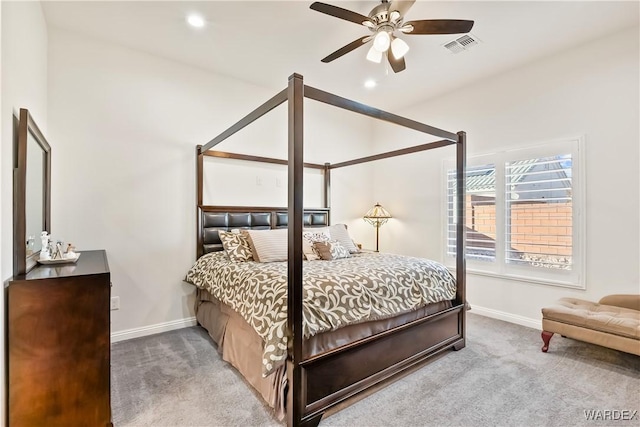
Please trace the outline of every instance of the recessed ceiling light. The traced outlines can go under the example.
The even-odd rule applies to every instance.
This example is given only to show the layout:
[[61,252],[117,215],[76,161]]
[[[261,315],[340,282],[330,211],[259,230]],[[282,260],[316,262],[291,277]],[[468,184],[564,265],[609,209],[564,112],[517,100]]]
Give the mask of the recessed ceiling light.
[[195,14],[192,14],[187,17],[187,22],[192,26],[198,28],[202,28],[205,24],[205,22],[203,18],[199,15]]
[[364,86],[367,88],[374,88],[377,84],[375,80],[372,79],[368,79],[370,80],[365,81]]

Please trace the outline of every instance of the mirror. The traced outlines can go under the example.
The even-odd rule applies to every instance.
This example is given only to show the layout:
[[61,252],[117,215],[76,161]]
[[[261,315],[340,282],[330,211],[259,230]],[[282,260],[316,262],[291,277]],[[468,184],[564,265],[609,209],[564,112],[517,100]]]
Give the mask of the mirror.
[[51,163],[51,148],[27,109],[20,109],[19,119],[14,117],[14,132],[16,136],[14,174],[14,268],[14,276],[25,274],[36,265],[41,247],[40,233],[45,230],[51,233],[50,226],[50,185]]

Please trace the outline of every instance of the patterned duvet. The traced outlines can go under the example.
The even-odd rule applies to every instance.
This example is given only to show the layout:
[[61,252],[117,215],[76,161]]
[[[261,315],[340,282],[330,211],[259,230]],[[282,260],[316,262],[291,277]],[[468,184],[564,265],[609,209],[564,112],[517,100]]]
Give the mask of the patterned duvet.
[[[327,331],[334,330],[346,325],[392,317],[424,306],[431,303],[454,299],[456,290],[455,279],[444,266],[434,261],[392,254],[360,253],[351,257],[332,261],[304,261],[303,330],[305,338]],[[207,290],[214,296],[235,310],[250,324],[264,341],[263,362],[263,376],[267,376],[287,359],[287,262],[262,263],[230,261],[224,252],[214,252],[202,256],[188,272],[186,280],[196,286]]]

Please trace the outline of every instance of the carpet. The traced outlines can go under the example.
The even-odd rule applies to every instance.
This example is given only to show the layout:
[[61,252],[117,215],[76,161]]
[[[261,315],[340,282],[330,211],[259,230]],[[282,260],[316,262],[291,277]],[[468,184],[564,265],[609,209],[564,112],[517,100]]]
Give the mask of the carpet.
[[[469,313],[467,347],[460,351],[448,353],[393,384],[322,420],[320,426],[474,426],[640,426],[640,357],[554,335],[548,354],[540,352],[542,341],[537,330]],[[112,344],[112,409],[114,426],[122,426],[283,426],[259,397],[234,369],[220,358],[212,341],[201,327],[192,327]]]

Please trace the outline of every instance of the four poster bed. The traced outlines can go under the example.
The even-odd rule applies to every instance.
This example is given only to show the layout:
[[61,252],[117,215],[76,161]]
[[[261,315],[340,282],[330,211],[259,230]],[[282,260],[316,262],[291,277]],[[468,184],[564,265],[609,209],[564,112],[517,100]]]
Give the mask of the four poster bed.
[[[187,281],[197,286],[196,317],[219,347],[224,359],[236,367],[280,417],[286,415],[288,426],[316,426],[325,413],[403,375],[436,355],[465,347],[465,305],[464,214],[466,137],[464,131],[455,134],[404,118],[304,85],[302,76],[293,73],[285,89],[204,146],[197,146],[197,262],[187,275]],[[328,261],[305,261],[303,235],[330,228],[333,235],[336,226],[330,226],[330,170],[362,163],[446,146],[457,145],[457,260],[455,278],[441,265],[433,261],[387,254],[362,253],[346,254]],[[303,101],[304,97],[442,138],[435,142],[335,164],[303,164]],[[288,207],[207,206],[203,202],[203,161],[206,156],[288,165]],[[213,151],[212,147],[286,101],[288,105],[288,160]],[[303,171],[304,167],[322,169],[324,176],[324,208],[303,209]],[[258,239],[263,230],[280,233],[286,247],[285,258],[278,262],[255,262]],[[224,245],[229,239],[244,239],[230,232],[240,228],[249,241],[253,240],[253,254],[238,252],[244,262],[236,262]]]

